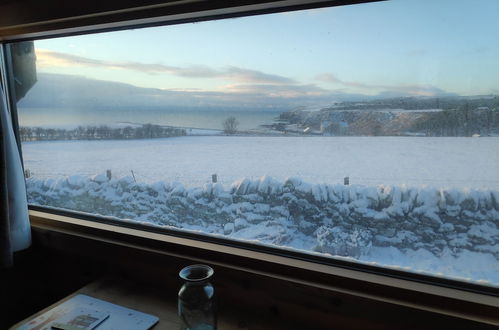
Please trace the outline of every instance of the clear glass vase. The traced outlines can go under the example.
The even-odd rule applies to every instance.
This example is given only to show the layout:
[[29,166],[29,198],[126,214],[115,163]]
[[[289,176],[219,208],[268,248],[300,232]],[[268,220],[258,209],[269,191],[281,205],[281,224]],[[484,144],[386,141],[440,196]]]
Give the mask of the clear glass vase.
[[214,273],[213,269],[206,265],[197,264],[185,267],[180,271],[179,276],[185,281],[178,294],[178,312],[180,319],[180,329],[185,330],[209,330],[216,329],[216,314],[215,291],[210,281]]

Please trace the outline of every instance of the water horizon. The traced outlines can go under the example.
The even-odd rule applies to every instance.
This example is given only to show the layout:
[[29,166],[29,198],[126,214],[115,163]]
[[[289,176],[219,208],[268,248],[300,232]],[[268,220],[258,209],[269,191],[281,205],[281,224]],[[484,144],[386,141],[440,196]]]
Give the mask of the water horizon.
[[187,109],[177,110],[153,109],[86,109],[64,108],[18,108],[19,126],[73,129],[79,126],[93,126],[106,125],[111,126],[121,124],[154,124],[168,126],[213,129],[223,129],[223,121],[232,116],[238,120],[238,129],[243,130],[255,129],[262,125],[272,124],[282,111],[273,109],[237,110],[206,110]]

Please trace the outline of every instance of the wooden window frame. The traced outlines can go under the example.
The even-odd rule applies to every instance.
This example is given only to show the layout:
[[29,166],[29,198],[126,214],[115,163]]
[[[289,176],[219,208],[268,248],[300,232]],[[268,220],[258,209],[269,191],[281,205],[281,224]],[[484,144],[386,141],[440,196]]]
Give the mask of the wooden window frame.
[[[160,254],[165,254],[240,270],[346,294],[423,310],[499,326],[499,289],[442,278],[373,266],[285,250],[266,246],[226,240],[209,236],[140,225],[81,213],[64,211],[43,207],[30,206],[30,219],[34,232],[80,237]],[[0,26],[0,42],[6,43],[63,36],[84,34],[133,28],[183,23],[278,12],[366,2],[361,0],[341,1],[302,0],[268,1],[192,1],[182,0],[161,2],[137,8],[125,8],[100,12],[75,14],[69,17],[40,18],[35,17],[28,21],[19,20],[18,24]],[[11,103],[11,113],[17,114]]]

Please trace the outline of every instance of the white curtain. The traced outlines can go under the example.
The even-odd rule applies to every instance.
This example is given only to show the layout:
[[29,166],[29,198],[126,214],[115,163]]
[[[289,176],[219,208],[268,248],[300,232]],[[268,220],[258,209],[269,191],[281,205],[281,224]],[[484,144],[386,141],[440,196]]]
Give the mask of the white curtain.
[[31,243],[31,232],[28,214],[26,190],[23,170],[18,148],[13,129],[12,120],[7,108],[5,94],[0,85],[0,113],[1,133],[2,137],[0,140],[3,145],[3,157],[0,155],[4,170],[4,182],[0,182],[3,187],[0,191],[4,194],[0,200],[8,204],[1,207],[5,211],[0,220],[0,232],[3,232],[2,238],[4,241],[0,246],[5,251],[0,251],[3,260],[0,260],[0,265],[6,266],[10,266],[12,262],[12,253],[29,247]]

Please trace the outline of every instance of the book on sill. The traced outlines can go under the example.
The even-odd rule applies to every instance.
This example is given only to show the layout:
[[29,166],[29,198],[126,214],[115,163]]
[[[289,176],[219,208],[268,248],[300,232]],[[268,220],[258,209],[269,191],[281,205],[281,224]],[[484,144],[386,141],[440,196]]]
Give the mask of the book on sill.
[[145,330],[149,329],[159,321],[158,317],[127,308],[82,294],[78,294],[37,317],[16,328],[15,330],[102,330]]

